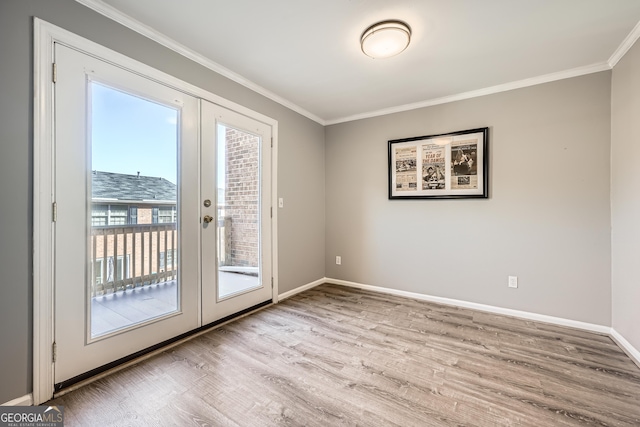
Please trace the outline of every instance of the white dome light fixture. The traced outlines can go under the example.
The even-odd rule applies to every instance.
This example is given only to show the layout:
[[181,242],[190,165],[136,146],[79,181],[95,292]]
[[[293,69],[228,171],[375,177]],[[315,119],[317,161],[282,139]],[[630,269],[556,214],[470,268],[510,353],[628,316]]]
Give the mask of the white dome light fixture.
[[408,24],[404,22],[396,20],[387,20],[375,24],[366,29],[361,37],[361,47],[364,54],[375,59],[389,58],[398,54],[405,50],[409,46],[411,35],[411,30]]

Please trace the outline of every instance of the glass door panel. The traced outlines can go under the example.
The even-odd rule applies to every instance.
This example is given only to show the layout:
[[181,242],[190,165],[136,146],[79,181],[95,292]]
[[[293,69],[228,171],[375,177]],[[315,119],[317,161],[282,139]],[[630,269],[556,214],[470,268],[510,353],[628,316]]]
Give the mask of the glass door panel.
[[178,109],[117,89],[92,80],[89,89],[91,104],[90,128],[91,172],[91,201],[87,215],[90,220],[89,250],[92,281],[88,285],[90,339],[113,333],[175,312],[179,309],[179,284],[176,260],[179,255],[177,222],[178,202]]
[[217,201],[218,226],[217,233],[218,265],[218,276],[217,299],[220,300],[261,286],[260,271],[260,172],[259,164],[261,137],[218,122],[216,139],[217,151]]

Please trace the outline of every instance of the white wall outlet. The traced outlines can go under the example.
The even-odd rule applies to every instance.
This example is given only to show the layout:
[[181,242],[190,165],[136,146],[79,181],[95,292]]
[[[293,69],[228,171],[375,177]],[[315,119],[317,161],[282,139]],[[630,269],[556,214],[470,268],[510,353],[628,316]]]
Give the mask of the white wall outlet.
[[341,256],[336,256],[336,265],[341,265]]
[[518,288],[518,280],[517,276],[508,276],[508,287],[511,288]]
[[283,208],[284,206],[284,202],[283,198],[279,198],[278,201],[278,206],[279,208]]

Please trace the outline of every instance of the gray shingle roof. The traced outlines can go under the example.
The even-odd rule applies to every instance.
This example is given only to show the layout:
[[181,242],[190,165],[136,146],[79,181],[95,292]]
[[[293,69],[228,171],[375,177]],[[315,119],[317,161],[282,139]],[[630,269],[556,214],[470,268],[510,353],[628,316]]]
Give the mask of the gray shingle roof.
[[97,199],[138,200],[176,201],[177,192],[176,185],[163,178],[134,175],[97,171],[93,171],[92,176],[92,198]]

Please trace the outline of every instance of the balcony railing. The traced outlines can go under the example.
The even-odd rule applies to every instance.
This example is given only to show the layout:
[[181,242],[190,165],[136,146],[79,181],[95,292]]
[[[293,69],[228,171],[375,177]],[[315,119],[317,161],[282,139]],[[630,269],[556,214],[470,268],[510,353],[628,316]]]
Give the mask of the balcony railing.
[[144,224],[91,227],[92,274],[93,280],[91,291],[92,296],[102,295],[122,290],[173,280],[177,277],[178,261],[174,255],[178,246],[176,223],[165,223],[163,224]]
[[[177,279],[178,267],[178,258],[177,223],[160,223],[158,224],[148,224],[97,226],[91,227],[91,239],[90,243],[91,257],[91,297],[98,296]],[[220,215],[218,222],[218,237],[217,245],[219,264],[222,266],[231,264],[231,218]],[[219,214],[224,214],[224,208],[218,208]]]

